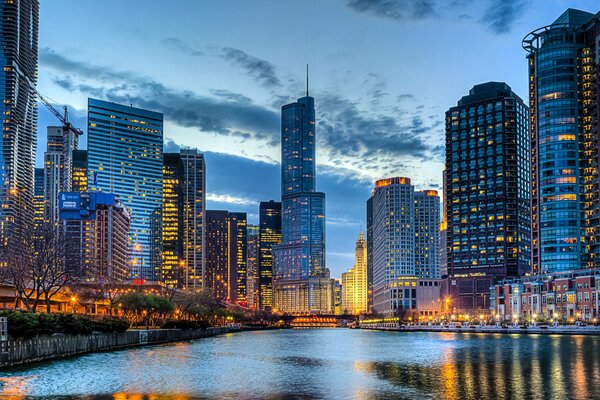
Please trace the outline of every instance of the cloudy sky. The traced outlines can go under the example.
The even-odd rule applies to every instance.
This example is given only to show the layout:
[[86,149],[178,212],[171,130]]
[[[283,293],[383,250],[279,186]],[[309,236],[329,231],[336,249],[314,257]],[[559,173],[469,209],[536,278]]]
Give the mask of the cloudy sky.
[[[600,0],[574,1],[552,0],[303,0],[225,0],[213,1],[183,0],[162,1],[154,0],[41,0],[39,47],[39,90],[59,104],[68,104],[77,126],[85,129],[87,98],[92,97],[130,104],[165,113],[165,151],[175,151],[181,146],[196,147],[206,153],[208,208],[247,212],[251,223],[257,223],[258,202],[280,197],[280,107],[303,95],[305,64],[310,64],[310,91],[316,102],[318,147],[317,154],[318,171],[317,188],[327,194],[327,263],[336,278],[353,264],[354,241],[365,222],[365,203],[376,179],[392,176],[410,176],[417,189],[440,188],[444,156],[443,113],[475,84],[493,80],[506,82],[526,100],[527,70],[521,39],[530,31],[550,23],[568,7],[594,12],[600,11]],[[45,126],[57,123],[42,106],[40,114],[37,164],[41,167],[45,141]]]

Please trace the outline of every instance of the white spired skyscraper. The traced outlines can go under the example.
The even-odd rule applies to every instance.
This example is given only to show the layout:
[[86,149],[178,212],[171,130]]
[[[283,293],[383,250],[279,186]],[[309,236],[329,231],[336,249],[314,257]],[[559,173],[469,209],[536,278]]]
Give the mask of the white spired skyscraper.
[[38,57],[38,26],[39,4],[38,0],[13,0],[0,2],[0,24],[2,43],[0,47],[0,61],[2,65],[0,72],[0,111],[2,115],[0,122],[2,133],[0,140],[0,243],[4,244],[12,239],[25,235],[29,235],[33,228],[34,210],[34,166],[37,138],[37,113],[35,88],[37,81]]
[[88,152],[89,186],[91,190],[99,190],[116,194],[129,210],[131,219],[129,244],[131,251],[131,277],[152,280],[156,280],[161,269],[160,260],[161,240],[160,227],[162,203],[163,171],[163,114],[147,110],[94,99],[88,99]]
[[347,272],[342,274],[342,313],[347,314],[352,314],[356,315],[368,312],[368,294],[367,259],[367,244],[364,238],[363,232],[361,231],[355,247],[355,265]]

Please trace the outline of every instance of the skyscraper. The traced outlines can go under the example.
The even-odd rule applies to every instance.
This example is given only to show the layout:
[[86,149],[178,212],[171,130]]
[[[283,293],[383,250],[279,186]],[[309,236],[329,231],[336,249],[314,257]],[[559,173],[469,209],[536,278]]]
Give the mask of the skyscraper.
[[530,165],[528,115],[528,108],[506,83],[489,82],[475,86],[457,104],[446,112],[446,168],[447,250],[448,279],[445,292],[452,302],[451,307],[458,312],[470,313],[477,310],[488,313],[490,306],[490,287],[496,279],[518,276],[530,271]]
[[43,228],[45,224],[44,213],[45,204],[44,197],[44,168],[35,168],[35,175],[34,198],[34,227],[36,235],[41,233]]
[[281,202],[276,202],[272,200],[268,202],[260,202],[259,209],[259,285],[259,307],[263,310],[271,310],[273,297],[272,276],[273,278],[273,247],[281,244]]
[[531,142],[531,158],[532,268],[534,272],[543,274],[597,266],[600,249],[600,197],[598,191],[599,170],[598,80],[597,64],[600,47],[597,37],[600,27],[597,15],[568,8],[559,18],[550,25],[533,31],[524,38],[523,46],[528,53]]
[[197,149],[182,149],[180,153],[183,164],[183,194],[184,266],[183,287],[197,289],[204,287],[205,271],[205,230],[204,226],[206,197],[206,169],[204,157]]
[[415,246],[414,189],[409,178],[395,177],[377,181],[372,195],[373,291],[373,308],[375,312],[390,316],[396,315],[416,309],[416,284],[417,280],[415,266]]
[[45,213],[46,219],[50,224],[55,225],[58,223],[59,212],[58,207],[58,194],[61,192],[68,192],[72,191],[73,153],[77,148],[78,144],[78,135],[71,131],[60,126],[49,126],[47,129],[47,149],[44,155],[45,183]]
[[88,154],[89,180],[94,183],[98,190],[116,194],[130,212],[131,218],[130,242],[132,258],[131,274],[133,278],[156,280],[160,270],[159,259],[160,231],[158,231],[162,204],[163,166],[163,115],[156,112],[94,99],[88,99]]
[[0,243],[5,244],[13,238],[23,237],[30,234],[34,219],[34,167],[37,139],[37,102],[36,91],[38,64],[38,28],[39,6],[38,0],[14,0],[2,2],[0,6],[0,24],[2,43],[0,50],[0,57],[3,67],[0,71],[0,112],[2,116],[0,123],[2,134],[0,140]]
[[260,240],[259,242],[260,234],[260,227],[256,225],[249,225],[247,227],[247,272],[246,287],[248,307],[254,309],[258,309],[259,298],[258,294],[259,284],[259,262]]
[[163,156],[163,194],[162,217],[162,269],[160,279],[164,284],[170,287],[181,287],[183,283],[183,271],[182,267],[183,259],[183,240],[184,236],[183,221],[183,165],[181,157],[179,153],[165,153]]
[[282,244],[275,247],[273,287],[274,293],[274,309],[278,312],[301,313],[331,313],[333,302],[325,299],[333,298],[333,294],[323,294],[311,293],[312,290],[332,290],[333,285],[320,279],[329,280],[329,272],[325,264],[325,194],[316,190],[315,146],[316,142],[314,97],[308,96],[308,91],[306,96],[282,107],[282,140],[281,149],[282,181],[281,185],[282,201]]
[[373,197],[371,197],[367,200],[366,207],[366,220],[367,242],[367,274],[368,296],[368,312],[372,312],[373,306]]
[[414,198],[415,202],[414,207],[415,229],[415,273],[418,278],[423,279],[441,279],[439,260],[440,234],[440,199],[437,191],[433,190],[415,191]]
[[232,258],[236,269],[236,292],[235,301],[242,306],[247,306],[247,220],[247,214],[240,212],[230,212],[228,216],[230,228],[230,240],[234,240],[235,251]]
[[357,240],[355,250],[355,265],[347,272],[342,274],[342,304],[341,311],[345,314],[362,314],[368,312],[367,252],[367,242],[365,241],[363,232],[361,231]]

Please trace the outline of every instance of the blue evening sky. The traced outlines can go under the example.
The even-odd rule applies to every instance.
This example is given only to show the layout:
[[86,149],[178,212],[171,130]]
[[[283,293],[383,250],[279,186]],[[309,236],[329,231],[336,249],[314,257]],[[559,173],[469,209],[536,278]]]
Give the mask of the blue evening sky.
[[[159,111],[165,113],[165,151],[174,151],[181,146],[196,147],[206,153],[208,208],[248,212],[250,223],[257,223],[258,201],[280,198],[280,107],[304,95],[305,64],[310,64],[310,94],[315,97],[317,116],[317,189],[327,194],[327,262],[334,278],[353,265],[354,242],[365,223],[365,203],[376,179],[394,176],[409,176],[417,189],[440,189],[444,155],[444,112],[475,84],[493,80],[506,82],[527,102],[527,66],[521,40],[530,31],[550,23],[569,7],[595,12],[600,11],[600,1],[527,0],[312,0],[298,1],[276,0],[163,1],[153,0],[41,0],[39,44],[39,90],[59,104],[68,104],[77,126],[85,129],[87,97],[95,97]],[[40,107],[37,166],[42,166],[46,126],[57,123],[44,107]]]

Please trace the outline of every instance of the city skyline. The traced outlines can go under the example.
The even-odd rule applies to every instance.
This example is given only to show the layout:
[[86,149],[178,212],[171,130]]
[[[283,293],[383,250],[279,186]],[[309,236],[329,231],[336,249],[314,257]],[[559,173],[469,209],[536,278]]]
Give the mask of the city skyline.
[[[256,8],[235,1],[224,5],[183,3],[163,27],[151,30],[125,16],[135,9],[140,21],[149,20],[164,6],[138,7],[134,1],[126,5],[122,17],[111,14],[110,28],[100,22],[111,7],[92,11],[98,16],[89,23],[80,41],[85,47],[66,39],[54,20],[82,18],[92,12],[90,6],[68,1],[63,8],[41,3],[39,90],[61,104],[68,104],[76,126],[84,129],[86,96],[107,95],[114,82],[116,101],[165,113],[165,151],[175,151],[175,145],[196,147],[205,154],[208,169],[207,208],[247,211],[250,223],[258,223],[258,202],[279,198],[278,109],[304,93],[304,64],[311,64],[311,90],[316,100],[319,141],[317,160],[319,189],[327,193],[327,265],[336,277],[352,265],[355,236],[365,224],[364,200],[369,197],[374,180],[390,176],[409,176],[418,189],[441,189],[443,154],[443,112],[469,87],[487,81],[506,81],[520,97],[527,98],[526,54],[520,42],[527,33],[554,20],[567,6],[593,11],[599,2],[544,2],[544,6],[498,7],[501,2],[431,2],[429,9],[400,11],[393,9],[395,2],[383,2],[339,1],[316,7],[316,3],[297,5],[263,2]],[[299,46],[290,46],[300,22],[289,21],[290,27],[274,20],[293,12],[304,16],[303,22],[323,40],[310,40]],[[38,167],[43,153],[46,126],[57,122],[40,106]],[[216,118],[206,122],[216,133],[200,126],[202,106]],[[235,5],[240,14],[253,17],[240,19],[226,11]],[[199,23],[181,24],[175,21],[186,20],[193,14]],[[320,22],[329,17],[336,21],[335,28]],[[214,27],[215,21],[225,21],[226,31]],[[436,26],[444,21],[445,35],[439,35]],[[262,177],[260,186],[251,184],[257,175]],[[278,39],[276,44],[268,44],[268,35]],[[464,74],[449,74],[459,66]],[[154,61],[145,63],[150,50]],[[252,39],[243,33],[252,28]],[[133,48],[137,57],[127,56]],[[261,10],[268,6],[269,12],[262,15]],[[462,57],[454,57],[454,48]]]

